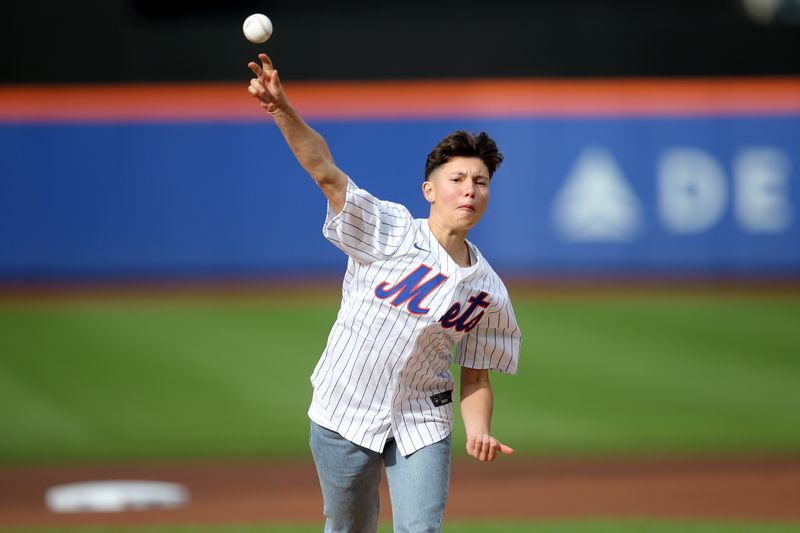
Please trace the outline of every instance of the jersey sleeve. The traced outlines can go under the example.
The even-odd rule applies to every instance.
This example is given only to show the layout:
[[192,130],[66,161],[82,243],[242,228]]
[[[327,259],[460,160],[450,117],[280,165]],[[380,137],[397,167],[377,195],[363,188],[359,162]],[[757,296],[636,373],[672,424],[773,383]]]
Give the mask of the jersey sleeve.
[[490,310],[478,326],[463,337],[457,345],[455,361],[458,365],[476,369],[488,369],[514,375],[517,373],[521,339],[521,333],[515,318],[510,301],[506,300],[505,304],[500,309]]
[[348,185],[344,207],[340,213],[336,214],[329,204],[323,232],[325,237],[352,258],[363,263],[368,263],[386,259],[394,254],[402,242],[404,237],[411,227],[413,219],[408,209],[399,204],[379,200],[365,190],[358,187],[353,181],[348,179]]

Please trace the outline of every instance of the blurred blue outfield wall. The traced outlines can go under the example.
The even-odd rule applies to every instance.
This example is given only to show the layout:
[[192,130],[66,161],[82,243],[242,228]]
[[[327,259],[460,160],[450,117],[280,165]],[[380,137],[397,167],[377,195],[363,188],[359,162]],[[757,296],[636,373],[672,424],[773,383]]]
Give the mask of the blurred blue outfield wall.
[[[417,217],[428,216],[420,190],[425,156],[441,137],[458,128],[491,133],[507,158],[492,182],[492,197],[486,217],[470,236],[499,271],[525,275],[702,275],[783,276],[800,274],[800,116],[747,116],[714,117],[455,119],[417,120],[327,120],[311,122],[327,139],[339,166],[361,185],[383,199],[405,203]],[[275,126],[265,121],[85,123],[0,123],[0,282],[53,280],[136,278],[192,278],[341,273],[346,259],[320,235],[326,207],[322,196],[294,159]]]

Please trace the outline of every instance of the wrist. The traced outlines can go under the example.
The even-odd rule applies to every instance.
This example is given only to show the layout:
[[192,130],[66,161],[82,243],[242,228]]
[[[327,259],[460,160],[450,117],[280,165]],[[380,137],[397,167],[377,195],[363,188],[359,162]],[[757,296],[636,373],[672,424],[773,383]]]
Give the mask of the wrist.
[[490,434],[491,430],[489,424],[478,422],[465,422],[465,432],[467,437],[479,436],[481,435]]
[[276,119],[284,118],[288,118],[293,115],[294,115],[294,111],[288,102],[272,103],[264,107],[268,113]]

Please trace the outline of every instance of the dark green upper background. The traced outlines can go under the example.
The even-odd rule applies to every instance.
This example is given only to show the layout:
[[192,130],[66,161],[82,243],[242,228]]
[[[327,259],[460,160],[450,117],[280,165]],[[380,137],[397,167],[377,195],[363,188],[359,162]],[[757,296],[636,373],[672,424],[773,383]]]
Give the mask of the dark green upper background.
[[[470,0],[431,2],[415,0],[405,2],[204,0],[103,0],[68,2],[48,0],[10,2],[0,20],[0,83],[202,81],[247,79],[246,62],[260,49],[272,53],[287,80],[510,77],[800,75],[800,1],[786,0],[771,23],[759,23],[748,15],[740,0],[542,0],[527,2]],[[262,11],[273,19],[275,35],[265,46],[247,43],[240,30],[245,16]]]

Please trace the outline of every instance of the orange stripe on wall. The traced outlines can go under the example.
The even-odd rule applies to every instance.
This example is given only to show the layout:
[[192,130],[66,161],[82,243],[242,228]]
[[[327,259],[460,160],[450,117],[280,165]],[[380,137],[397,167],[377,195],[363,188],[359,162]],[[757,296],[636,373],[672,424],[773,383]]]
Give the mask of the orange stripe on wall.
[[[707,79],[533,80],[473,80],[370,82],[292,82],[286,84],[287,94],[301,113],[308,119],[413,119],[457,117],[578,117],[700,115],[771,115],[800,113],[800,78],[754,78],[750,79]],[[121,121],[172,121],[263,120],[263,113],[248,92],[246,83],[185,84],[150,84],[42,86],[0,86],[0,122]]]

